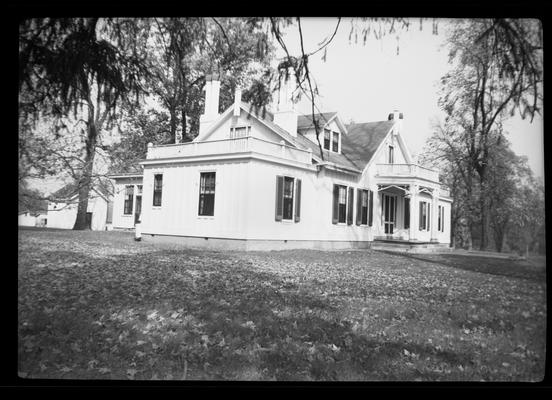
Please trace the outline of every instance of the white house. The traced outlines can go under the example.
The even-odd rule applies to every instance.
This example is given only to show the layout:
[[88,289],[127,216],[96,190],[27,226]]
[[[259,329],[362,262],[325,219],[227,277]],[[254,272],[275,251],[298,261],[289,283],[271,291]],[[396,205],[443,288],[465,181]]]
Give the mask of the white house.
[[48,213],[44,212],[20,211],[18,215],[18,226],[45,227],[47,224],[47,214]]
[[[56,198],[56,201],[48,201],[48,227],[53,228],[68,229],[72,229],[76,220],[78,205],[78,190],[74,184],[69,184],[58,191],[52,196]],[[111,224],[109,211],[113,204],[110,198],[110,193],[102,186],[96,185],[90,191],[86,216],[88,228],[92,230],[109,230]]]
[[121,219],[120,226],[130,227],[139,207],[143,240],[177,241],[188,245],[230,249],[273,249],[314,248],[327,249],[369,247],[374,243],[389,241],[427,246],[448,246],[450,239],[450,214],[452,199],[439,181],[437,172],[414,163],[401,133],[403,117],[399,112],[392,112],[386,120],[345,125],[336,112],[315,115],[322,129],[320,140],[323,149],[323,158],[320,154],[311,115],[297,115],[291,100],[293,78],[282,87],[275,113],[262,116],[255,114],[250,105],[241,101],[241,93],[237,90],[234,104],[222,113],[218,114],[220,82],[209,77],[206,84],[205,113],[201,116],[199,135],[190,143],[153,146],[149,144],[146,159],[142,161],[143,175],[115,178],[119,193],[115,195],[114,220]]
[[133,229],[141,214],[142,194],[142,173],[124,173],[122,174],[115,174],[108,176],[114,180],[114,189],[112,213],[112,227],[116,230],[124,230]]

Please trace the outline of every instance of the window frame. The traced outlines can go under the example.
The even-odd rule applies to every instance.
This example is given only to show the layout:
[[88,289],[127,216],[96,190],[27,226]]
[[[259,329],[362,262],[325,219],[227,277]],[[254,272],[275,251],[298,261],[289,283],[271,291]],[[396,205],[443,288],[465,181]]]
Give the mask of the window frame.
[[[338,188],[337,205],[337,223],[340,224],[347,224],[347,220],[348,192],[348,186],[344,185],[336,184]],[[344,203],[340,203],[341,195],[341,191],[342,189],[345,193],[344,199]],[[340,218],[342,209],[341,206],[345,207],[344,208],[344,217],[342,222]]]
[[329,151],[331,151],[331,149],[332,131],[326,128],[324,128],[324,135],[323,148]]
[[388,164],[394,164],[394,146],[392,145],[388,145]]
[[[360,192],[360,198],[356,200],[361,202],[361,204],[359,208],[360,210],[360,225],[363,226],[368,226],[369,219],[370,193],[368,189],[361,189]],[[364,198],[366,198],[366,206],[363,205]]]
[[332,133],[332,140],[331,147],[333,152],[338,153],[339,153],[340,145],[340,133],[335,131],[331,131]]
[[[234,126],[230,128],[230,139],[237,139],[246,137],[250,136],[251,129],[251,125],[246,125],[240,126],[242,125],[238,126]],[[238,129],[245,129],[246,134],[243,136],[236,136],[236,130]]]
[[[162,206],[162,199],[163,179],[163,173],[154,173],[153,178],[153,198],[152,207],[158,207],[158,208]],[[156,187],[157,182],[156,177],[158,176],[162,177],[161,178],[159,187]],[[156,200],[157,198],[156,194],[159,193],[158,199],[160,204],[156,204]]]
[[[290,222],[294,222],[295,210],[295,201],[296,179],[297,178],[283,175],[282,201],[282,221]],[[291,182],[291,197],[286,197],[286,182]],[[286,219],[286,199],[288,203],[291,202],[291,206],[290,217]]]
[[[198,217],[214,217],[215,206],[216,184],[217,186],[216,179],[216,171],[200,171],[199,183],[198,208]],[[213,174],[212,193],[205,193],[206,187],[206,182],[207,178],[205,178],[205,182],[203,186],[203,193],[202,190],[202,177],[208,174]],[[205,196],[212,196],[212,207],[211,214],[207,214],[205,208]],[[203,197],[203,203],[201,202]]]

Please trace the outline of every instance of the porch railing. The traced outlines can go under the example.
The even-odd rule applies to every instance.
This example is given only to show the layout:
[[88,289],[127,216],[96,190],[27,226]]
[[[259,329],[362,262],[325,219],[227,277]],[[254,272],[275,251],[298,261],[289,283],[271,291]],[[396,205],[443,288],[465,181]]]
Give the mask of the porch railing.
[[438,181],[439,175],[437,171],[415,164],[376,164],[378,176],[383,176],[418,177],[428,179],[434,181]]
[[312,164],[312,151],[299,149],[286,145],[282,142],[278,143],[250,136],[238,138],[217,140],[155,146],[148,147],[147,155],[146,159],[158,159],[182,157],[202,156],[249,152],[254,152],[309,164]]

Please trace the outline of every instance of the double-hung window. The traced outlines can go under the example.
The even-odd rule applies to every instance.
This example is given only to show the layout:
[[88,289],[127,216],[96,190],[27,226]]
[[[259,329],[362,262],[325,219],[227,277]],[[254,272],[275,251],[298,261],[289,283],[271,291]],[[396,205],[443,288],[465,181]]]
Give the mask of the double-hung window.
[[129,186],[125,186],[124,207],[124,214],[126,215],[130,215],[132,214],[133,204],[134,190],[134,186],[132,185],[127,185]]
[[354,190],[352,187],[346,188],[348,187],[342,185],[334,184],[333,193],[332,222],[333,224],[342,223],[346,223],[350,226],[353,222],[353,214],[354,194]]
[[420,201],[419,206],[419,230],[424,230],[429,231],[430,229],[430,205],[429,203],[424,201]]
[[330,130],[326,129],[324,129],[324,146],[323,144],[324,149],[329,150],[330,150],[330,146],[331,134]]
[[200,174],[200,184],[199,203],[199,207],[198,214],[201,216],[214,216],[215,185],[216,177],[216,172],[204,172]]
[[300,222],[301,185],[301,179],[285,176],[276,176],[276,204],[275,221],[289,221]]
[[368,190],[362,189],[357,189],[357,210],[356,225],[368,225],[369,221],[369,208],[371,205],[371,198],[372,192]]
[[338,152],[339,150],[339,133],[337,132],[333,132],[332,143],[332,151],[334,152]]
[[155,174],[154,177],[153,198],[153,206],[161,206],[162,197],[162,193],[163,175],[161,174]]

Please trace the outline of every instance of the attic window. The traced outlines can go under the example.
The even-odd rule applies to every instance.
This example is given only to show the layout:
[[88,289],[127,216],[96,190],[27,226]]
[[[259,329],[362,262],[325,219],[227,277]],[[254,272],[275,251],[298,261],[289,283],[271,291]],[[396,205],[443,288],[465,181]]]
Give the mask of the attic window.
[[230,128],[230,138],[233,139],[245,137],[250,135],[251,126],[244,126],[242,127],[234,127]]

